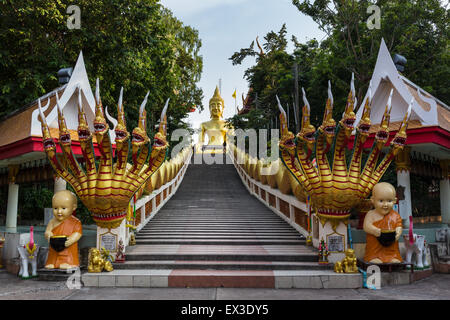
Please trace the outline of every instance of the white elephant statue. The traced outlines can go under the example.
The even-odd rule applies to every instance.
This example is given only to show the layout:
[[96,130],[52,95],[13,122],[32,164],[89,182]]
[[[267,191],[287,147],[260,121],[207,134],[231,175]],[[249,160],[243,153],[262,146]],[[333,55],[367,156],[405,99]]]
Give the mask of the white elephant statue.
[[[23,279],[27,279],[38,276],[37,271],[37,264],[38,260],[39,246],[34,242],[33,233],[33,227],[30,227],[30,233],[22,234],[20,235],[19,246],[17,247],[21,261],[20,265],[19,276]],[[29,269],[28,264],[31,264],[32,268],[32,273],[30,277],[29,273]]]
[[425,236],[416,234],[414,232],[413,237],[413,241],[411,244],[409,235],[403,235],[404,242],[406,250],[405,262],[410,263],[412,262],[413,255],[415,255],[414,268],[421,270],[429,267],[429,263],[428,258],[429,254],[429,250],[425,240]]

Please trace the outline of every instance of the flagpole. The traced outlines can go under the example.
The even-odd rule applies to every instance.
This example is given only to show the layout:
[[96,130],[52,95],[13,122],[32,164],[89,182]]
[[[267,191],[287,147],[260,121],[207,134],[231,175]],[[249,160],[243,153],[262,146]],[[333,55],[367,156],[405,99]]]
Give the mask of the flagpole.
[[[235,116],[237,113],[237,104],[236,93],[234,98],[235,102]],[[236,92],[236,87],[235,89],[235,94]]]

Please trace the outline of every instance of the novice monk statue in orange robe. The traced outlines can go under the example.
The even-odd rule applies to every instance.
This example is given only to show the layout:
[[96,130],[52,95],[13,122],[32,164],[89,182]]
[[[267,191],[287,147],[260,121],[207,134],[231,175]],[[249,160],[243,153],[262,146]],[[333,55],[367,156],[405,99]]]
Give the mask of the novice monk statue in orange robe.
[[[391,184],[384,182],[375,185],[373,189],[371,199],[374,209],[370,211],[366,214],[363,227],[366,234],[366,246],[364,260],[373,263],[401,263],[402,259],[400,254],[398,241],[402,233],[402,221],[401,217],[396,211],[392,210],[393,206],[396,202],[396,190]],[[383,246],[378,239],[382,232],[387,232],[388,230],[395,231],[395,240],[389,245]]]
[[79,219],[78,219],[71,214],[77,209],[77,199],[74,193],[67,190],[63,190],[54,194],[52,201],[53,212],[54,218],[51,219],[47,226],[45,233],[45,238],[50,242],[51,237],[58,236],[67,236],[64,246],[66,247],[61,251],[59,253],[50,246],[47,260],[45,268],[50,269],[68,269],[76,267],[79,267],[78,246],[78,241],[82,235],[82,225]]

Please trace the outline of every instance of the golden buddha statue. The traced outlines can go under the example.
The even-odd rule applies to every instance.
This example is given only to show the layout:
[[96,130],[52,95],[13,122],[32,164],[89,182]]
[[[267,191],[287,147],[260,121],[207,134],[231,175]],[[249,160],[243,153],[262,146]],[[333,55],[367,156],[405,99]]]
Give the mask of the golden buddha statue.
[[206,149],[216,149],[223,148],[226,142],[226,133],[227,135],[226,121],[222,119],[224,106],[224,101],[220,94],[217,85],[213,96],[209,102],[209,107],[211,118],[211,120],[201,123],[200,149],[204,145],[205,141],[205,136],[209,137]]

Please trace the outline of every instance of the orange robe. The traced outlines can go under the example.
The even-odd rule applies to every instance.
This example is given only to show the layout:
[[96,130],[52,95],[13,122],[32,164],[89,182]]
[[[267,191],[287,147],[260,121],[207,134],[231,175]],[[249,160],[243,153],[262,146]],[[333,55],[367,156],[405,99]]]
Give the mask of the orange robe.
[[[370,234],[366,233],[366,246],[364,260],[368,262],[376,258],[380,259],[384,263],[390,263],[394,259],[402,260],[399,249],[399,244],[397,240],[391,245],[386,247],[381,245],[377,238]],[[381,229],[387,229],[394,230],[398,227],[402,227],[402,219],[400,215],[395,211],[391,209],[391,212],[385,216],[380,220],[373,223],[374,226]]]
[[[79,266],[78,246],[78,242],[76,242],[69,247],[59,252],[55,251],[50,245],[49,248],[48,257],[45,265],[53,264],[56,270],[60,267],[60,265],[65,263],[74,266]],[[79,219],[78,219],[72,215],[56,227],[52,229],[53,235],[61,235],[69,236],[76,232],[82,234],[82,225]]]

